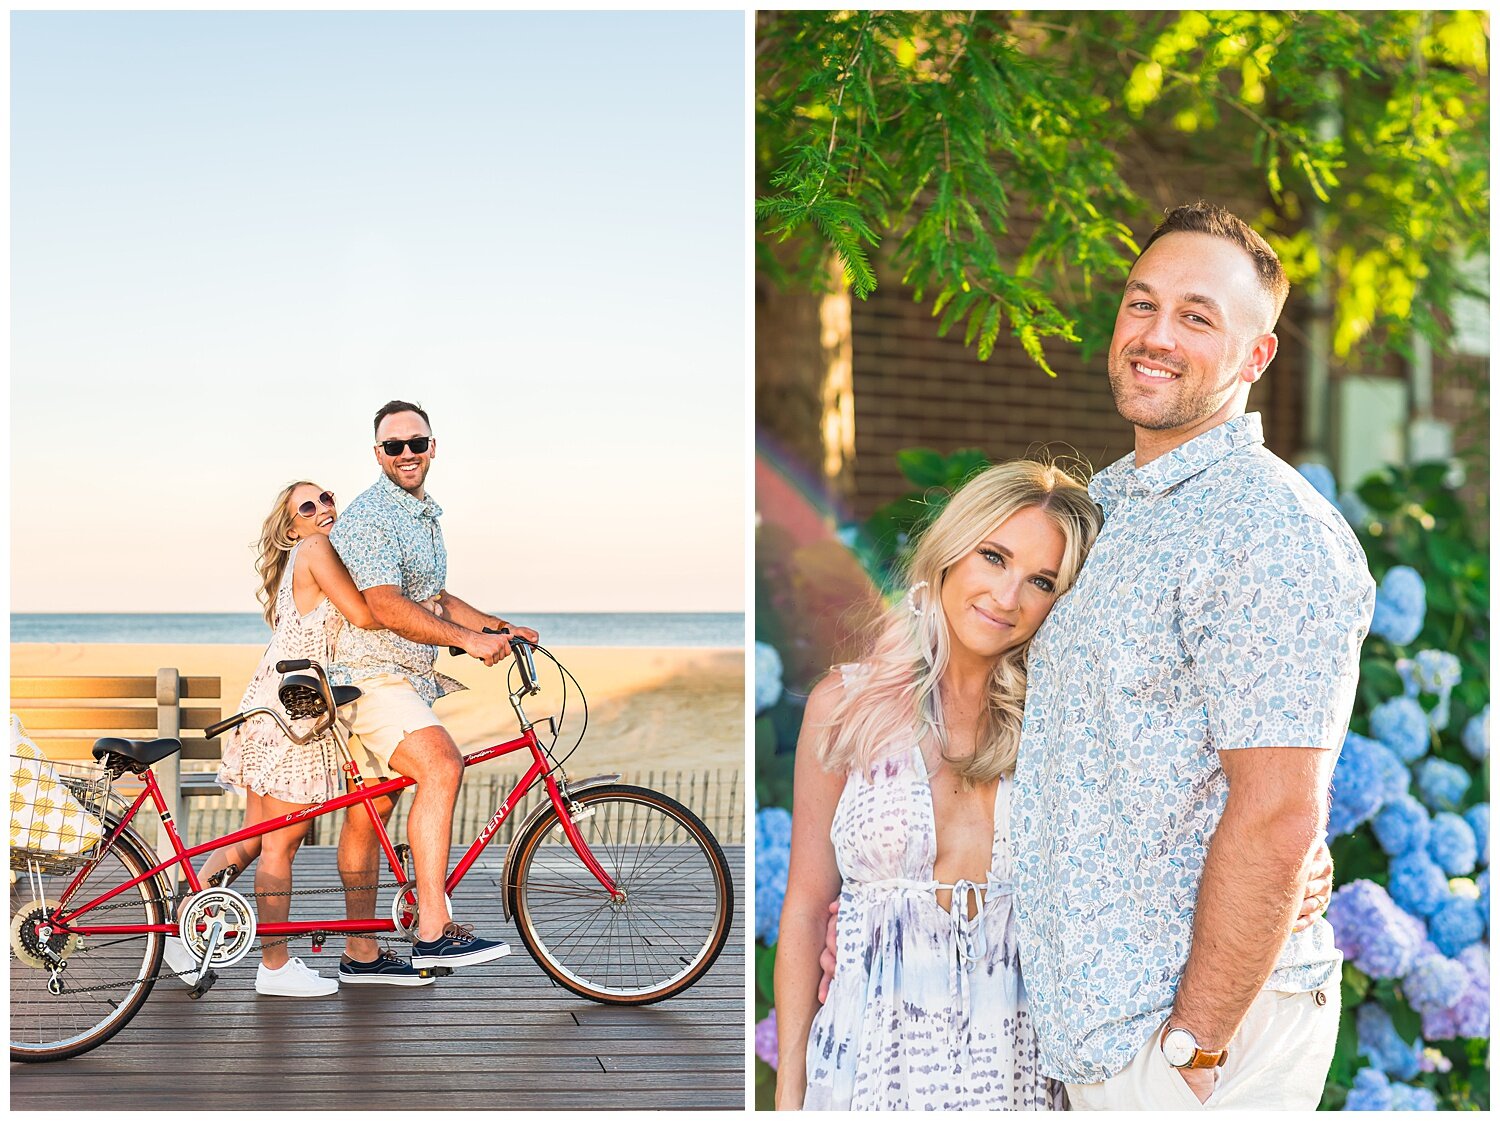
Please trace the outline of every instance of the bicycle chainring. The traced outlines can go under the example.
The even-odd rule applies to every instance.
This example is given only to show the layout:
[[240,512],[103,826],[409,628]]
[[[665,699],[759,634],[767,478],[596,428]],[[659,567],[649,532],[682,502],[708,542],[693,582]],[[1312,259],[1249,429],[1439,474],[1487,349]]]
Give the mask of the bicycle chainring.
[[210,943],[210,935],[215,926],[219,927],[220,936],[207,963],[208,967],[225,967],[237,963],[251,951],[256,929],[255,916],[248,899],[232,889],[219,887],[203,890],[186,898],[181,905],[178,923],[179,935],[193,956],[201,962]]

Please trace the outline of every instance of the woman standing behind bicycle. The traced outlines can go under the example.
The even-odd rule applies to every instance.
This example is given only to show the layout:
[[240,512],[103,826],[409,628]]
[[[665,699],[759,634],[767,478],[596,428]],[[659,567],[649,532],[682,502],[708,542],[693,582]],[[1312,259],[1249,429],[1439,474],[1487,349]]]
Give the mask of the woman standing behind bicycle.
[[[283,488],[263,524],[256,567],[263,584],[257,596],[274,633],[237,710],[278,706],[278,660],[306,658],[327,665],[335,636],[345,622],[364,629],[378,629],[373,617],[327,536],[338,518],[332,493],[304,480]],[[343,793],[338,752],[331,731],[300,745],[290,741],[269,717],[257,716],[237,727],[225,738],[218,781],[225,788],[246,794],[246,826],[311,807]],[[307,820],[215,852],[201,871],[204,881],[234,862],[241,871],[259,855],[255,883],[259,923],[286,921],[289,915],[292,859],[311,825]],[[299,958],[290,957],[284,940],[264,943],[254,989],[261,995],[313,997],[337,993],[340,982],[308,969]],[[382,977],[381,982],[420,985],[432,982],[403,963],[382,956],[370,968],[387,972],[400,968],[402,978]],[[197,964],[178,939],[167,940],[169,964],[176,972],[191,971]]]

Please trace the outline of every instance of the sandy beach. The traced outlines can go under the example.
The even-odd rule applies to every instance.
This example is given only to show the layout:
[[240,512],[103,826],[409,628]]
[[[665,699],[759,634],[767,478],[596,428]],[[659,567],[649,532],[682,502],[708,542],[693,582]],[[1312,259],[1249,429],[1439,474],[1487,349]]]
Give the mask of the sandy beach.
[[[569,769],[590,773],[609,770],[744,768],[744,654],[739,649],[564,647],[552,652],[575,676],[589,699],[589,724],[586,736]],[[224,716],[232,713],[264,649],[258,645],[17,644],[11,644],[11,675],[153,675],[160,667],[176,667],[183,676],[219,676]],[[504,666],[488,669],[473,658],[440,656],[439,669],[467,685],[469,690],[442,698],[434,708],[463,749],[473,749],[514,737],[517,728],[504,693]],[[545,663],[538,668],[544,692],[526,704],[528,715],[538,717],[557,712],[557,674]],[[577,728],[571,699],[563,743],[572,742],[567,727]]]

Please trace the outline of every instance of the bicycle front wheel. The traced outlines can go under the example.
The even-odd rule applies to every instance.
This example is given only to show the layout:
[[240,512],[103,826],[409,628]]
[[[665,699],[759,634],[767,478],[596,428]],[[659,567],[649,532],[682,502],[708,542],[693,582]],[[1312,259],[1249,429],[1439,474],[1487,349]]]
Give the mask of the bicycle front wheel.
[[617,784],[583,790],[573,799],[583,807],[575,822],[590,852],[623,892],[623,899],[612,898],[575,852],[554,809],[533,823],[515,843],[518,847],[511,886],[517,931],[533,958],[560,985],[578,995],[607,1004],[643,1005],[675,996],[699,980],[713,964],[727,940],[733,909],[733,888],[728,864],[714,836],[697,816],[675,800],[649,789]]
[[[44,942],[41,935],[49,908],[54,908],[75,871],[50,872],[23,865],[13,870],[11,890],[10,1031],[12,1061],[45,1062],[74,1058],[104,1043],[128,1023],[149,996],[162,955],[165,937],[158,933],[76,936],[54,932]],[[75,903],[96,898],[144,873],[156,862],[142,839],[127,830],[108,847],[72,898]],[[80,924],[128,926],[164,923],[165,908],[153,876],[86,915]],[[52,976],[44,946],[67,963],[58,976],[60,992],[48,991]]]

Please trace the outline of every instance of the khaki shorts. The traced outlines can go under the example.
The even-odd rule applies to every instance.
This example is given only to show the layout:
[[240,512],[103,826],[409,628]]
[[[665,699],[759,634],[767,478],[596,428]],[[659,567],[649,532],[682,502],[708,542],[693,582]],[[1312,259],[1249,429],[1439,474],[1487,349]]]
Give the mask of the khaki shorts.
[[422,729],[442,725],[428,704],[420,697],[407,679],[401,675],[385,674],[354,682],[363,695],[352,704],[341,708],[341,719],[345,727],[356,739],[350,743],[350,749],[365,778],[387,779],[396,775],[390,761],[393,753],[407,736]]
[[1159,1046],[1164,1030],[1158,1030],[1127,1068],[1102,1083],[1066,1086],[1071,1110],[1177,1110],[1232,1109],[1313,1111],[1321,1098],[1337,1040],[1340,1005],[1340,983],[1338,974],[1319,992],[1292,993],[1264,990],[1255,998],[1230,1046],[1227,1063],[1219,1069],[1215,1090],[1206,1102],[1200,1102],[1179,1072],[1168,1063]]

